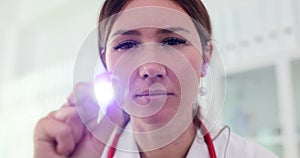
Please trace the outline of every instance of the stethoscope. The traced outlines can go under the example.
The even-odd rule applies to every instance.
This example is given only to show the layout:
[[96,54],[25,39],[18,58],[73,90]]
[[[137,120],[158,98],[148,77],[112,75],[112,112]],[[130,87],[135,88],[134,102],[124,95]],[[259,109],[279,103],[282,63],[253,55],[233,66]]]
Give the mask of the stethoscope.
[[[207,129],[202,122],[201,119],[200,119],[196,117],[194,120],[198,127],[200,128],[201,132],[205,134],[204,136],[204,140],[207,145],[208,150],[210,157],[211,158],[216,158],[216,154],[215,149],[212,138],[211,137]],[[114,148],[117,146],[119,138],[121,134],[121,132],[119,132],[114,135],[111,146],[109,147],[108,154],[108,158],[113,158],[116,149]]]

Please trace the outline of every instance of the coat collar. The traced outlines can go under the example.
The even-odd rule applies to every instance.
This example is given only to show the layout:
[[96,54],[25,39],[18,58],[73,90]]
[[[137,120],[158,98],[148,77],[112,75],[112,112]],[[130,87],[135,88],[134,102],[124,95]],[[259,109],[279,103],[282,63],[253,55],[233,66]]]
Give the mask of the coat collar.
[[[117,145],[117,149],[114,156],[116,158],[122,158],[126,157],[133,158],[140,158],[138,147],[135,141],[132,128],[132,124],[129,122],[121,135]],[[206,143],[205,143],[201,132],[198,128],[196,137],[195,137],[187,155],[187,158],[190,158],[199,157],[199,155],[204,158],[209,158],[209,154]],[[228,137],[227,132],[222,132],[221,134],[214,142],[215,147],[221,147],[221,149],[217,149],[217,155],[218,157],[224,154],[225,147]],[[213,128],[210,132],[213,138],[216,136],[219,130]]]

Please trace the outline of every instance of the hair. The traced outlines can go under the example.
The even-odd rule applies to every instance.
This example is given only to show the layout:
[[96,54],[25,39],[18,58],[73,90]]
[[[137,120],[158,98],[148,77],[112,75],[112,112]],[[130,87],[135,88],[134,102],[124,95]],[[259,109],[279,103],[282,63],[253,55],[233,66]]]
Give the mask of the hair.
[[[105,48],[108,36],[114,21],[116,17],[112,17],[110,20],[106,19],[120,12],[131,0],[105,0],[105,1],[102,7],[98,20],[98,43],[100,56],[105,67],[106,69],[105,60]],[[193,23],[196,25],[202,45],[203,46],[207,45],[207,42],[211,40],[212,30],[209,14],[208,14],[207,10],[201,1],[202,0],[172,0],[182,7],[184,11],[191,17],[195,20],[197,21]],[[202,26],[197,26],[200,24]]]

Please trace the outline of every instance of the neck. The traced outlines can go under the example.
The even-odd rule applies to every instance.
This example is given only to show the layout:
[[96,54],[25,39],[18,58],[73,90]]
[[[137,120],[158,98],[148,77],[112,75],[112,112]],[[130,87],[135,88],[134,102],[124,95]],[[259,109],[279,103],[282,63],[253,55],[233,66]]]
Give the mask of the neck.
[[139,148],[141,152],[141,157],[145,158],[158,157],[170,157],[179,158],[186,157],[187,154],[196,134],[197,127],[196,126],[192,121],[190,124],[182,134],[178,134],[178,132],[176,132],[179,128],[168,128],[164,135],[163,133],[165,132],[149,132],[141,134],[135,134],[135,138]]

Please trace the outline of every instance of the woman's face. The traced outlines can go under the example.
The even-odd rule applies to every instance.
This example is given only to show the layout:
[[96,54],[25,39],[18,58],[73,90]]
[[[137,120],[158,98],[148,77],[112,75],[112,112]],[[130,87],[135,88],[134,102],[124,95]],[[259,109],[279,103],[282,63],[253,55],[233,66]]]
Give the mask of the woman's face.
[[[181,83],[184,79],[180,79],[178,74],[185,74],[187,69],[192,69],[198,85],[200,81],[200,77],[205,75],[203,68],[203,62],[200,40],[195,27],[185,12],[176,2],[169,0],[133,0],[127,4],[123,11],[129,11],[134,8],[143,7],[147,9],[139,9],[136,13],[120,14],[114,24],[108,38],[108,42],[106,52],[106,64],[109,72],[118,69],[122,69],[122,71],[129,71],[128,86],[128,98],[137,104],[125,105],[132,107],[137,106],[144,107],[149,106],[149,102],[160,102],[162,99],[164,104],[156,112],[146,117],[131,117],[134,119],[146,121],[151,124],[164,124],[174,117],[178,110],[182,99],[182,95],[185,84]],[[185,110],[192,115],[192,105],[185,105]],[[173,15],[174,9],[185,18],[180,22],[182,18]],[[160,13],[156,11],[147,8],[149,6],[164,10]],[[197,92],[198,86],[193,87],[192,93]],[[120,67],[118,64],[122,60],[126,62]],[[173,9],[169,15],[165,10]],[[127,66],[126,61],[128,65],[136,63],[135,66]],[[178,56],[182,58],[183,62],[178,60]],[[127,55],[130,57],[121,58]],[[173,56],[171,53],[178,54]]]

